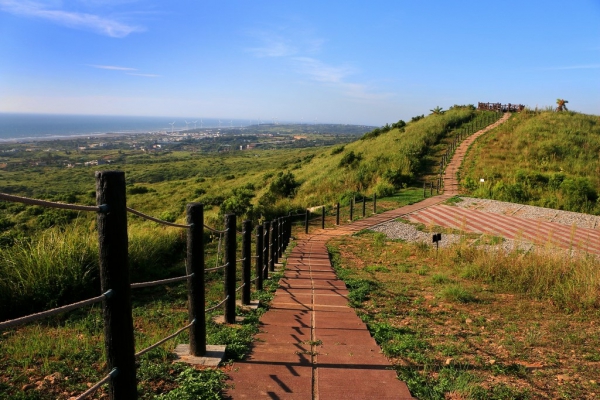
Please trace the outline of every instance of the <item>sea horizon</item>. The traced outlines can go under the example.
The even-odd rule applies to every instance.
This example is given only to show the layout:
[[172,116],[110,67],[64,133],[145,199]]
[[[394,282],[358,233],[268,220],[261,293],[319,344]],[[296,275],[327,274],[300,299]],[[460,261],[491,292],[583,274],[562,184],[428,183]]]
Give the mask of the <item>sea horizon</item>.
[[[14,113],[0,112],[0,143],[59,139],[96,136],[126,135],[177,132],[189,129],[211,129],[222,128],[239,127],[242,121],[248,122],[249,120],[230,119],[224,120],[219,125],[219,119],[213,118],[200,119],[184,119],[177,117],[126,116],[64,114]],[[171,122],[175,123],[171,128]]]

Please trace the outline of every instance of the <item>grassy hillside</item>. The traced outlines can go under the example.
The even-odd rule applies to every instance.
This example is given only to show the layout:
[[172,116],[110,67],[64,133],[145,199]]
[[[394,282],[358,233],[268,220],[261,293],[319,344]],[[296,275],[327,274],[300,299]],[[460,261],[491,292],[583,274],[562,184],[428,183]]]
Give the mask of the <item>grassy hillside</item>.
[[[600,117],[569,112],[554,112],[550,111],[538,112],[529,111],[515,115],[506,123],[480,138],[469,151],[461,172],[461,183],[468,193],[475,196],[559,209],[600,214],[600,205],[598,201],[600,189]],[[483,184],[479,183],[481,177],[487,181]]]
[[295,172],[303,183],[298,190],[297,201],[306,204],[318,204],[347,198],[355,194],[386,196],[398,189],[414,183],[424,175],[436,172],[432,169],[438,165],[440,156],[446,149],[446,142],[452,141],[452,131],[477,118],[481,118],[489,114],[476,111],[469,107],[454,107],[442,114],[434,114],[408,123],[405,127],[393,128],[386,132],[385,128],[376,130],[365,135],[362,139],[343,146],[338,146],[317,156],[314,161]]

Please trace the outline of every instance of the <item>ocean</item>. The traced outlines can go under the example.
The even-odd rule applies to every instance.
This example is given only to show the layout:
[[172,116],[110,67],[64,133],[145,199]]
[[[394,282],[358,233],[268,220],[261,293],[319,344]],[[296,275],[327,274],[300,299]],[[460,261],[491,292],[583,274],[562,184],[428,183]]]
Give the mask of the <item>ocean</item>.
[[[97,136],[105,134],[130,134],[154,132],[171,132],[171,122],[175,122],[174,131],[186,130],[185,120],[180,118],[156,117],[112,116],[66,115],[36,114],[0,113],[0,142],[12,141],[16,140],[21,141],[61,138],[80,136]],[[219,127],[219,119],[203,119],[202,128]],[[239,127],[239,121],[222,120],[221,127],[228,127],[232,123]],[[188,119],[188,129],[194,129],[194,122]],[[198,117],[196,124],[196,128],[201,128],[201,121]]]

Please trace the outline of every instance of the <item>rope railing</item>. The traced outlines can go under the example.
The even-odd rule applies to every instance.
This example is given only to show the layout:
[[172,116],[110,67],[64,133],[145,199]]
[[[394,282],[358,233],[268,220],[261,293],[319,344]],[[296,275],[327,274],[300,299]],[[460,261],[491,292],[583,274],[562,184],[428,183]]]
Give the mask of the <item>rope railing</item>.
[[227,231],[225,230],[218,230],[209,226],[204,224],[203,227],[214,233],[224,234]]
[[216,267],[203,270],[206,272],[210,272],[215,271],[217,270],[226,268],[229,264],[230,263],[226,263],[226,264]]
[[187,275],[178,277],[165,279],[161,280],[145,282],[137,283],[132,283],[131,286],[132,289],[136,288],[140,288],[157,286],[162,284],[177,283],[175,282],[185,281],[192,277],[195,274],[191,274]]
[[39,320],[50,316],[81,308],[85,306],[97,303],[111,296],[113,290],[110,290],[99,296],[78,302],[37,313],[15,319],[6,321],[0,323],[0,330]]
[[163,225],[181,228],[185,228],[186,229],[190,227],[190,225],[178,224],[162,220],[143,213],[129,207],[126,207],[127,211],[133,214],[143,218]]
[[70,210],[77,211],[100,212],[107,212],[109,208],[105,205],[97,206],[87,206],[77,205],[65,203],[53,202],[12,195],[0,193],[0,200],[23,203],[23,204],[43,206],[47,207]]
[[76,400],[83,400],[87,398],[91,395],[103,385],[107,383],[110,379],[114,378],[118,373],[118,372],[117,368],[115,368],[101,380],[87,390],[76,398]]
[[224,299],[216,305],[207,309],[205,309],[205,313],[210,312],[218,308],[224,304],[229,298],[229,296],[226,296],[225,299]]
[[[289,240],[292,218],[306,213],[279,217],[270,223],[273,242],[260,242],[257,229],[257,250],[263,248],[261,255],[251,255],[253,229],[250,221],[244,221],[242,230],[237,232],[234,215],[226,216],[226,229],[218,230],[204,224],[202,204],[196,203],[188,204],[186,224],[171,223],[125,206],[125,191],[124,173],[116,171],[101,171],[96,173],[98,206],[83,206],[32,199],[0,193],[0,199],[34,205],[79,211],[97,211],[100,261],[100,275],[104,293],[96,297],[0,323],[0,330],[39,320],[53,315],[70,311],[108,299],[104,304],[105,335],[112,339],[106,346],[108,365],[111,372],[83,393],[77,399],[86,399],[118,374],[124,378],[111,382],[111,399],[129,398],[135,387],[136,364],[114,355],[129,351],[133,352],[134,345],[128,342],[133,336],[133,328],[114,322],[131,315],[129,290],[188,281],[190,304],[188,311],[195,318],[188,324],[158,342],[132,355],[139,357],[189,329],[190,333],[190,354],[200,356],[205,354],[206,337],[205,314],[225,305],[225,322],[234,323],[230,311],[235,318],[235,303],[236,293],[241,291],[242,304],[250,304],[250,289],[256,281],[256,290],[262,290],[262,279],[268,279],[268,273],[277,257],[281,257]],[[126,217],[128,213],[163,225],[187,229],[188,250],[186,262],[186,275],[176,277],[145,282],[129,283],[129,275],[121,273],[126,270],[128,250]],[[227,269],[224,275],[227,282],[232,282],[223,299],[213,306],[206,308],[204,297],[198,303],[194,299],[195,293],[204,293],[204,273],[220,270]],[[204,229],[219,235],[214,268],[205,269]],[[243,264],[241,285],[236,288],[236,263]],[[241,257],[237,249],[236,234],[243,235]],[[251,259],[259,259],[255,268],[255,277],[250,273]],[[263,261],[263,253],[269,253]],[[197,342],[200,347],[195,348]]]
[[196,320],[194,319],[191,323],[180,329],[174,333],[168,336],[154,344],[142,350],[135,354],[135,357],[139,357],[144,354],[164,343],[169,340],[175,337],[193,325],[194,325]]

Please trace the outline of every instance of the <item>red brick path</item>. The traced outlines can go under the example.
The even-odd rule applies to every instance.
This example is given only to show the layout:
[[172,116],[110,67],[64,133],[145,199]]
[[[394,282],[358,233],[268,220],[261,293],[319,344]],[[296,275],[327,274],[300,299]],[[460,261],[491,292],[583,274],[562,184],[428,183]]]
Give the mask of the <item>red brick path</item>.
[[285,274],[281,280],[270,309],[260,320],[260,333],[256,335],[251,354],[243,361],[234,363],[229,382],[233,387],[226,392],[226,397],[234,399],[317,399],[321,400],[350,399],[412,399],[406,384],[398,380],[395,372],[368,331],[366,326],[348,305],[346,285],[333,272],[325,244],[330,238],[355,232],[444,201],[450,196],[436,196],[415,204],[377,215],[334,229],[320,229],[309,235],[303,235],[287,259]]

